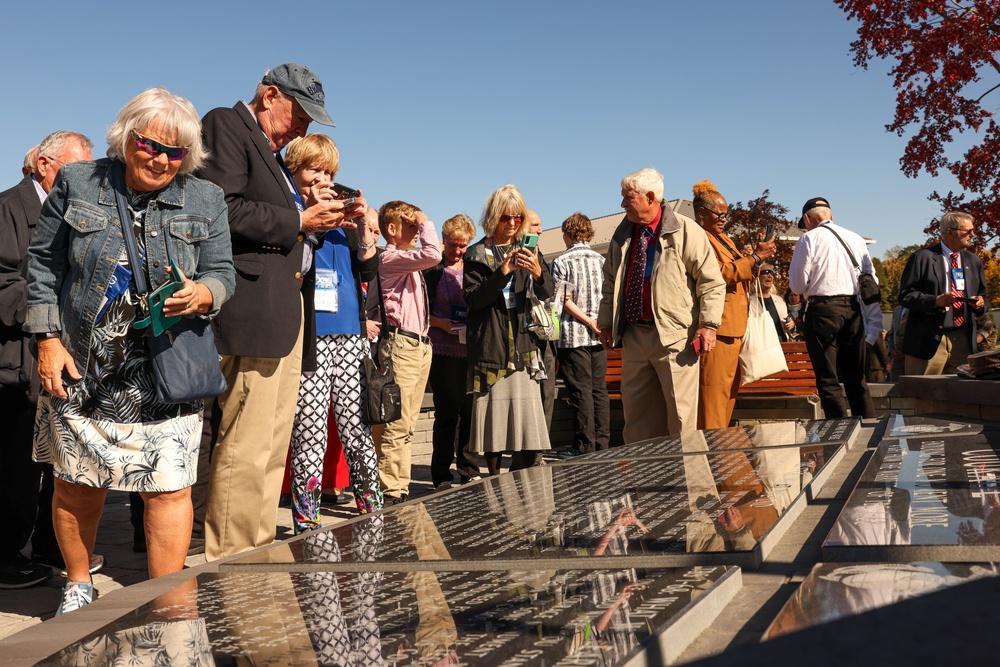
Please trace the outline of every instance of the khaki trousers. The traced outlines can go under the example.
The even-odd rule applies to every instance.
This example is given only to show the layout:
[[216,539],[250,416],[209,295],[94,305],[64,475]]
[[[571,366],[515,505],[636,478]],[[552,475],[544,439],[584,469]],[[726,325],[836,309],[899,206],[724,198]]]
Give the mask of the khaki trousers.
[[741,381],[741,373],[739,355],[742,345],[742,337],[717,336],[715,346],[712,351],[700,357],[700,392],[698,418],[698,428],[711,429],[728,427],[731,419]]
[[212,454],[205,527],[206,558],[211,561],[270,544],[275,538],[277,509],[296,408],[302,360],[302,327],[300,322],[299,336],[290,354],[281,359],[223,356],[222,369],[229,387],[219,400],[222,413],[218,438]]
[[965,326],[958,329],[948,330],[943,332],[939,345],[932,359],[922,359],[905,354],[905,375],[936,375],[955,374],[959,365],[967,363],[968,356],[972,353],[969,328]]
[[628,325],[623,339],[622,360],[622,399],[625,423],[623,438],[626,444],[696,429],[699,386],[699,367],[698,358],[686,337],[668,346],[661,345],[655,326]]
[[416,339],[390,332],[388,336],[391,343],[393,368],[396,382],[400,388],[402,410],[400,419],[386,424],[377,450],[379,475],[384,495],[394,498],[408,494],[411,477],[411,452],[414,429],[418,418],[429,375],[432,357],[431,346]]

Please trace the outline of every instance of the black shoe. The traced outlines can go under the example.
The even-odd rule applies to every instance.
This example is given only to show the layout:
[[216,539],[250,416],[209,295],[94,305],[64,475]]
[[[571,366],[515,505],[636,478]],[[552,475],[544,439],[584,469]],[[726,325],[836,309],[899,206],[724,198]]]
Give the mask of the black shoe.
[[0,589],[21,589],[30,587],[46,581],[52,577],[52,570],[45,565],[35,564],[20,554],[14,558],[0,562]]
[[190,544],[187,554],[189,556],[199,555],[205,553],[205,538],[197,538],[191,537]]
[[556,457],[561,460],[564,460],[579,456],[583,453],[575,448],[570,448],[557,452]]
[[[32,560],[37,563],[51,568],[63,577],[67,576],[64,560],[61,554],[51,554],[47,555],[41,554],[37,554],[32,552]],[[96,573],[104,567],[106,561],[104,556],[99,554],[92,554],[90,558],[89,567],[90,574]]]
[[404,503],[408,501],[408,494],[402,494],[401,496],[397,497],[386,496],[385,502],[385,506],[392,506]]
[[354,500],[353,493],[343,492],[339,494],[325,493],[321,495],[321,504],[326,505],[331,505],[335,506],[348,504]]

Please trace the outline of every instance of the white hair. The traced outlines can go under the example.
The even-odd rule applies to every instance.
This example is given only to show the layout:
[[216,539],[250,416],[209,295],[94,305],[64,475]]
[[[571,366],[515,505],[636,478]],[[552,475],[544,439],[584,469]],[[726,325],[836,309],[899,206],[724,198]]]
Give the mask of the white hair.
[[134,140],[132,132],[140,132],[152,126],[168,133],[176,133],[178,144],[189,149],[182,161],[178,173],[183,174],[191,173],[199,168],[209,155],[202,142],[201,121],[192,103],[185,98],[171,93],[162,87],[155,87],[142,92],[130,100],[121,110],[116,120],[107,132],[108,156],[125,160],[127,142]]
[[663,175],[654,169],[650,168],[644,168],[623,178],[621,182],[622,189],[630,190],[634,190],[642,195],[649,193],[653,194],[657,202],[663,200],[664,186]]

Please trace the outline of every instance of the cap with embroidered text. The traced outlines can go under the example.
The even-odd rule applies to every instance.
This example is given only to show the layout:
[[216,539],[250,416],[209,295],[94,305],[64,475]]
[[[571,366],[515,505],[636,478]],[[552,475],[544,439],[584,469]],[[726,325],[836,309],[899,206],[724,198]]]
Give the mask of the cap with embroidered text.
[[334,122],[325,109],[325,98],[321,81],[312,70],[305,66],[297,63],[285,63],[266,72],[261,82],[265,86],[274,85],[283,93],[297,100],[304,110],[315,122],[329,126],[335,126]]

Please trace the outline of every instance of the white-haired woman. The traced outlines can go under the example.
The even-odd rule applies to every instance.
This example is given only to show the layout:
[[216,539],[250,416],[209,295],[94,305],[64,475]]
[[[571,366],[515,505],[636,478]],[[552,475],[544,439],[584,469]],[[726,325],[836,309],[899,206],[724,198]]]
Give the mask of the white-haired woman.
[[[35,459],[55,466],[54,527],[68,574],[58,614],[88,604],[95,597],[88,569],[107,489],[139,492],[144,500],[149,573],[152,578],[183,569],[192,526],[190,487],[194,481],[202,428],[202,402],[166,403],[157,398],[145,332],[132,324],[149,313],[135,294],[134,271],[143,271],[152,290],[175,278],[167,272],[172,260],[183,274],[184,286],[164,301],[164,316],[212,317],[233,292],[235,281],[226,205],[220,188],[189,175],[205,159],[199,116],[188,100],[155,87],[129,100],[108,132],[109,159],[63,165],[45,203],[29,250],[28,301],[25,328],[37,341],[41,388],[35,438]],[[116,172],[131,213],[123,224],[119,217],[112,177]],[[130,265],[122,233],[135,234],[142,266]]]
[[527,207],[519,189],[507,184],[490,195],[480,221],[486,236],[469,248],[464,259],[464,297],[468,305],[467,342],[469,373],[469,391],[473,394],[472,449],[484,453],[490,475],[499,474],[502,452],[521,452],[521,467],[538,464],[541,450],[551,448],[538,385],[544,374],[536,340],[524,325],[531,306],[527,292],[531,288],[541,302],[554,294],[553,280],[539,252],[520,248],[520,242],[528,226]]

